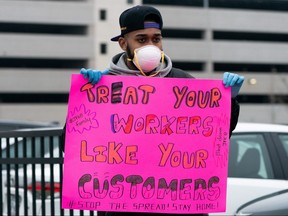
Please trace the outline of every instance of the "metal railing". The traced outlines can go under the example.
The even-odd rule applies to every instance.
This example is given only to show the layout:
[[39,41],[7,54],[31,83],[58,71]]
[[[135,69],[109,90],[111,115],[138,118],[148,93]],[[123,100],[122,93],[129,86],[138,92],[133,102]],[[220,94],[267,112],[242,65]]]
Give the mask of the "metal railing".
[[98,212],[61,209],[61,191],[63,172],[63,153],[61,149],[61,138],[62,128],[48,128],[46,129],[32,129],[28,130],[0,132],[1,155],[0,156],[0,170],[2,174],[0,180],[0,215],[19,215],[23,216],[30,215],[50,215],[97,215]]

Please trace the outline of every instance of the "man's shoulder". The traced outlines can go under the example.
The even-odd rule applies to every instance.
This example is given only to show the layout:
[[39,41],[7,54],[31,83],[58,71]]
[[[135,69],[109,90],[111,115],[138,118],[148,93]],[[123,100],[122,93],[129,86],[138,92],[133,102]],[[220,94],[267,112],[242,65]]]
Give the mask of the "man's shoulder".
[[166,77],[170,77],[181,78],[194,78],[190,73],[185,71],[181,69],[172,67],[172,68],[169,73]]

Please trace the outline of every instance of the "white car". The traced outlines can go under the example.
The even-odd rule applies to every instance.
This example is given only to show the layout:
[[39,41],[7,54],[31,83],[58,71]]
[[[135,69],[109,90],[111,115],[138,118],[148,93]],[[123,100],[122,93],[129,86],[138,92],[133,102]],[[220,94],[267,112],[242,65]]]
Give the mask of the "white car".
[[[50,165],[42,165],[45,166],[44,178],[46,183],[41,185],[41,169],[41,164],[33,165],[29,164],[25,165],[20,163],[2,164],[2,182],[3,188],[2,192],[3,210],[2,215],[25,215],[26,212],[29,215],[37,215],[41,214],[41,206],[42,206],[40,194],[41,190],[45,190],[46,197],[44,199],[47,206],[50,204],[49,196],[51,187],[53,187],[53,192],[54,198],[60,200],[60,186],[59,165],[53,165],[53,185],[49,184],[51,173],[49,170],[51,169]],[[37,137],[33,141],[31,137],[26,138],[20,137],[17,138],[13,137],[7,139],[2,137],[1,140],[1,159],[14,159],[15,161],[24,158],[29,159],[34,158],[38,160],[42,158],[49,158],[52,151],[53,156],[59,158],[60,154],[59,148],[57,142],[54,142],[52,146],[49,145],[50,137],[42,137],[44,138]],[[33,199],[33,194],[36,198],[35,202],[37,207],[33,209],[32,205]],[[27,203],[28,208],[23,207]],[[54,141],[56,141],[56,137],[53,137]],[[58,209],[56,205],[54,209]],[[48,128],[43,130],[49,130]]]
[[248,202],[262,196],[288,188],[288,126],[284,125],[251,123],[238,123],[238,124],[232,135],[230,142],[228,184],[226,212],[225,213],[209,214],[210,215],[233,215],[239,207]]
[[[229,170],[227,202],[227,211],[224,213],[214,213],[209,215],[233,215],[240,206],[258,197],[288,188],[288,126],[272,124],[238,123],[237,127],[233,133],[230,141],[229,164]],[[61,212],[60,199],[60,183],[62,167],[56,164],[52,166],[48,164],[38,165],[34,165],[28,164],[25,171],[25,166],[19,164],[20,169],[17,171],[18,178],[16,178],[16,174],[11,166],[9,182],[3,187],[4,196],[4,204],[3,202],[4,216],[9,211],[10,215],[15,215],[17,206],[20,215],[24,215],[25,211],[30,215],[54,215],[70,215],[69,211]],[[45,146],[44,150],[45,154],[41,158],[41,151],[29,144],[28,143],[26,155],[34,148],[36,156],[28,155],[31,157],[49,159],[53,148],[53,157],[58,157],[63,153],[59,150],[58,137],[55,132],[53,138],[55,141],[51,142],[51,138],[42,138],[42,146]],[[18,139],[18,149],[21,149],[22,140]],[[10,208],[7,208],[8,204],[5,200],[7,201],[7,194],[10,199]],[[23,181],[26,172],[27,174],[27,183]],[[5,149],[2,149],[2,157],[6,155]],[[7,173],[3,175],[2,171],[2,180],[5,180]],[[26,199],[28,208],[24,208],[24,203]],[[41,138],[36,138],[35,142],[41,142]],[[54,206],[54,213],[50,211],[53,204]],[[36,174],[33,181],[33,172]],[[18,179],[18,188],[16,183],[16,179]],[[79,214],[77,210],[74,215]],[[36,199],[33,199],[34,192]],[[25,191],[27,191],[27,195],[25,197]],[[85,211],[85,215],[90,213]],[[44,192],[45,196],[41,196]],[[95,216],[97,212],[93,212]],[[32,184],[34,180],[35,184]]]
[[288,214],[288,207],[287,203],[288,197],[288,189],[285,190],[276,192],[274,192],[274,193],[259,197],[254,200],[250,201],[239,208],[236,213],[235,216],[242,216],[246,215],[253,216],[272,216],[270,215],[277,216],[287,216]]
[[[1,143],[1,159],[10,158],[15,160],[24,158],[35,160],[35,164],[20,164],[16,165],[17,163],[8,165],[4,164],[2,166],[2,205],[3,211],[1,215],[31,215],[35,216],[40,215],[70,215],[70,211],[61,209],[61,201],[60,197],[61,193],[61,181],[63,170],[61,162],[63,155],[62,151],[59,147],[59,136],[55,135],[51,136],[38,136],[34,137],[3,138],[0,139]],[[40,131],[58,131],[63,130],[60,128],[38,128],[34,131],[42,132]],[[26,129],[22,130],[14,131],[23,133],[27,132],[32,133],[35,129]],[[74,215],[80,215],[80,211],[74,211]],[[89,211],[84,211],[84,215],[89,215]],[[55,161],[48,164],[52,157]]]

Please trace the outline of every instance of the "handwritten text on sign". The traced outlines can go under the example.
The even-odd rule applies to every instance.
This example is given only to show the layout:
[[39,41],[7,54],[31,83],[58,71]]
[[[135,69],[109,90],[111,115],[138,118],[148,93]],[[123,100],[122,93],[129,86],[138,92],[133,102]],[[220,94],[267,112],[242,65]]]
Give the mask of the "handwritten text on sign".
[[195,213],[218,212],[225,211],[229,138],[230,108],[231,97],[229,88],[224,88],[221,80],[205,80],[173,78],[156,78],[112,76],[104,76],[96,86],[85,81],[81,75],[72,75],[72,81],[69,99],[66,136],[64,168],[63,197],[62,208],[81,209],[101,211],[108,211],[176,213]]

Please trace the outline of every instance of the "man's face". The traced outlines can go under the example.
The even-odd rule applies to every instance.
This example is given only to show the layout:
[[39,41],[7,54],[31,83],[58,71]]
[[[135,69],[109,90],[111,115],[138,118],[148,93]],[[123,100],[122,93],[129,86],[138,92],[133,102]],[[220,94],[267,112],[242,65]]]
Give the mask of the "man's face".
[[126,51],[128,58],[133,59],[134,55],[134,50],[143,46],[149,45],[153,45],[158,47],[161,51],[162,49],[162,39],[161,30],[156,28],[146,28],[148,29],[144,29],[138,30],[128,33],[124,36],[125,44]]

